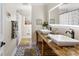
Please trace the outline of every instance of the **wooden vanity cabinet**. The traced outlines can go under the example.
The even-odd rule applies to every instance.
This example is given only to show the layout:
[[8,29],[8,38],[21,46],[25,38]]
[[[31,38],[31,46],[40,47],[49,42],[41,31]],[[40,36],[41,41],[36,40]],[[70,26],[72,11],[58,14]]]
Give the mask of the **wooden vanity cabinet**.
[[37,36],[37,47],[39,48],[40,52],[41,55],[44,56],[79,56],[79,45],[71,46],[60,46],[55,43],[55,42],[49,40],[51,39],[47,37],[47,35],[40,33],[42,32],[37,31],[36,34],[37,34],[36,38]]
[[36,31],[36,35],[37,39],[36,37],[37,41],[37,46],[39,49],[41,56],[57,56],[54,52],[48,45],[44,40],[42,36],[41,38],[41,35],[37,32]]

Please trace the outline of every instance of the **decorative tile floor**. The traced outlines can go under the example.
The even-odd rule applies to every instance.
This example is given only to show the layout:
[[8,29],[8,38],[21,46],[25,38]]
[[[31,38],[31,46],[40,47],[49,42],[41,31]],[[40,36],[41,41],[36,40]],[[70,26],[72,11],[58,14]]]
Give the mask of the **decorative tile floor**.
[[[15,52],[15,56],[40,56],[39,49],[35,46],[33,45],[31,49],[27,49],[29,48],[19,46],[17,49],[16,54]],[[32,52],[31,53],[31,51],[32,51]]]
[[16,50],[15,56],[24,56],[24,52],[25,48],[21,47],[17,47],[17,52]]

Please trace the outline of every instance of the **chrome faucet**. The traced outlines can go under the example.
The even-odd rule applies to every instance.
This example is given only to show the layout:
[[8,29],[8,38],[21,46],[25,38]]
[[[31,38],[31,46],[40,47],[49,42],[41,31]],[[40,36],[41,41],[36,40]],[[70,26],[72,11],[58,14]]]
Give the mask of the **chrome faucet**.
[[70,33],[71,34],[71,38],[75,39],[74,38],[74,36],[75,34],[73,29],[69,29],[71,30],[64,32],[66,33]]

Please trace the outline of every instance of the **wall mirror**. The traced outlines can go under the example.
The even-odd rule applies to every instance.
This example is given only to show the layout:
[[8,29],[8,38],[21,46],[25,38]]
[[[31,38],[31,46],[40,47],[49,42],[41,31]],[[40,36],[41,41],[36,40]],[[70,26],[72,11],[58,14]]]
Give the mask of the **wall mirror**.
[[49,17],[49,21],[48,19],[49,24],[57,24],[70,25],[79,25],[79,3],[61,3],[52,8],[48,11],[49,13],[48,12]]

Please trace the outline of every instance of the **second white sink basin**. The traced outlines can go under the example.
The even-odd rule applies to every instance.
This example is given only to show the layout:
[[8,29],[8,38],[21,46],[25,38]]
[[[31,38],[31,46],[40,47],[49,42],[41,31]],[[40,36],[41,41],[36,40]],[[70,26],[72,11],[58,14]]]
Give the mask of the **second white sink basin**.
[[40,31],[44,34],[48,34],[52,32],[53,31],[51,31],[47,29],[41,29]]
[[73,39],[69,37],[62,35],[56,35],[48,34],[48,37],[50,37],[52,41],[56,43],[57,45],[62,46],[75,46],[73,45],[79,44],[79,40]]

